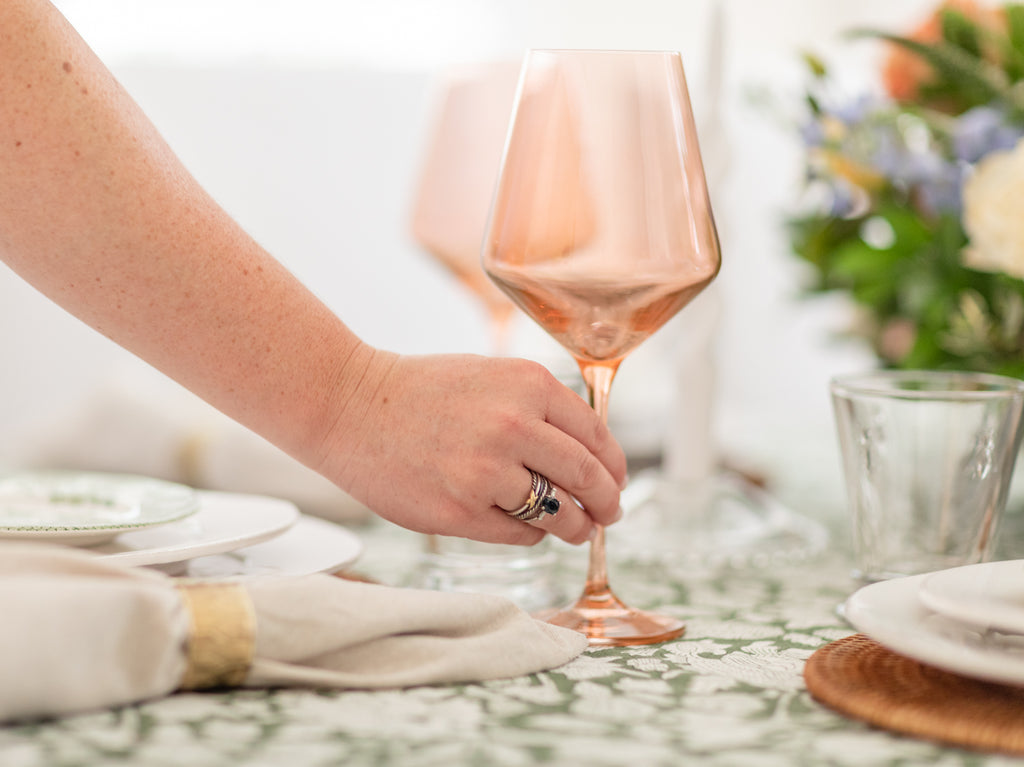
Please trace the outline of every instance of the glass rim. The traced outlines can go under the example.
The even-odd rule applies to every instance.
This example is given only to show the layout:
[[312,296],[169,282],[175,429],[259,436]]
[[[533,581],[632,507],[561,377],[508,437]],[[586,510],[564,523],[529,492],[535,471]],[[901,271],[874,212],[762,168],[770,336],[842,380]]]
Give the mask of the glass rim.
[[[1004,398],[1008,396],[1024,396],[1024,380],[996,374],[967,371],[918,370],[877,370],[873,371],[838,375],[830,378],[830,389],[833,395],[850,396],[874,396],[914,400],[979,400]],[[915,382],[928,388],[902,388]]]
[[526,48],[526,55],[539,54],[583,54],[606,55],[641,55],[682,57],[681,51],[666,49],[621,49],[557,48]]

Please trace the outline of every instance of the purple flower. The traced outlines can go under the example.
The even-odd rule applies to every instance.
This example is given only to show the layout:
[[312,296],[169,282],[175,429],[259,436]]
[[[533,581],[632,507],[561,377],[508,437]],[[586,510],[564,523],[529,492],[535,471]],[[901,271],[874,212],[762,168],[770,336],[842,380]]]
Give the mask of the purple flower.
[[917,187],[919,203],[924,210],[932,214],[949,213],[959,215],[962,209],[962,193],[966,165],[962,163],[939,161],[931,170],[930,174],[920,180]]
[[958,160],[973,164],[991,152],[1012,149],[1024,134],[1024,127],[1008,122],[1006,114],[1000,110],[991,107],[981,106],[969,110],[958,118],[952,136],[954,154]]
[[803,142],[809,147],[815,147],[822,146],[825,141],[825,132],[823,126],[819,120],[812,119],[807,121],[800,126],[800,132]]
[[829,216],[836,218],[844,218],[853,214],[856,208],[856,197],[851,186],[845,181],[841,179],[837,179],[830,187],[830,205]]
[[871,114],[879,108],[880,103],[876,97],[870,94],[862,94],[855,99],[837,106],[830,111],[833,116],[847,126],[854,126],[866,120]]
[[875,146],[871,159],[871,164],[881,173],[897,184],[913,184],[921,174],[915,167],[920,164],[920,159],[915,157],[903,141],[899,133],[891,126],[877,126],[874,138]]

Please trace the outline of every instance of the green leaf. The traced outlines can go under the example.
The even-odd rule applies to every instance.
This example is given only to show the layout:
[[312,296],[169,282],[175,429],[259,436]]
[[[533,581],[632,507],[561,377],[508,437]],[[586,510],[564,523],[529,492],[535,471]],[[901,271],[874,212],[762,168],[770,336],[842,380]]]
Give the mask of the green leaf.
[[1004,69],[1011,81],[1018,82],[1024,78],[1024,6],[1012,4],[1004,7],[1006,18],[1006,34],[993,37],[993,42],[1001,57]]
[[942,36],[944,40],[976,57],[981,57],[980,33],[978,26],[961,12],[951,8],[942,8],[939,13]]
[[976,93],[980,102],[1003,98],[1009,87],[1008,77],[999,68],[967,52],[961,48],[950,44],[929,45],[898,36],[890,35],[886,39],[916,53],[928,62],[940,76],[946,78],[952,86],[957,87],[965,91]]
[[789,220],[787,226],[790,236],[790,240],[794,253],[817,268],[820,273],[828,273],[836,250],[844,243],[852,239],[857,239],[861,222],[857,219],[839,219],[826,216],[814,215]]
[[946,354],[937,343],[935,338],[930,334],[918,332],[913,347],[904,359],[900,362],[900,366],[909,369],[934,369],[942,366],[942,362],[947,359]]
[[1016,360],[997,360],[993,366],[992,372],[1001,375],[1008,376],[1020,379],[1024,379],[1024,361]]
[[803,51],[802,58],[804,63],[815,78],[822,79],[828,75],[827,67],[822,59],[814,53],[807,51]]
[[1023,55],[1024,55],[1024,5],[1018,4],[1008,4],[1003,7],[1006,18],[1009,41],[1014,50]]
[[892,247],[905,251],[916,251],[928,243],[933,236],[933,232],[922,218],[911,209],[895,203],[884,203],[879,206],[878,214],[885,219],[893,230],[894,242]]
[[858,240],[847,243],[837,250],[832,263],[832,272],[836,278],[854,283],[865,282],[888,282],[895,262],[899,256],[894,258],[892,252],[877,250]]
[[956,45],[948,43],[928,44],[897,35],[875,30],[856,30],[850,34],[856,37],[871,37],[884,40],[904,48],[918,55],[933,67],[938,79],[928,84],[925,89],[929,95],[955,99],[959,110],[996,101],[1004,101],[1014,109],[1024,111],[1024,98],[1010,89],[1011,83],[1006,73],[998,67]]

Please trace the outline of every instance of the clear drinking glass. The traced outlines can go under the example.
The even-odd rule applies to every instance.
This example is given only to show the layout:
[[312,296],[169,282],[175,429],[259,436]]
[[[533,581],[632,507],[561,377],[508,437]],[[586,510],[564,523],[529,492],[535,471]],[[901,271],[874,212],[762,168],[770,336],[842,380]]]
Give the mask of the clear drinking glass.
[[[526,54],[483,250],[484,269],[521,309],[572,354],[580,369],[594,409],[605,421],[611,384],[622,359],[705,288],[719,271],[720,254],[681,57],[671,52],[564,51],[533,50]],[[604,530],[593,541],[584,593],[572,606],[543,615],[547,620],[586,633],[593,645],[647,644],[680,636],[685,626],[678,619],[629,607],[610,590],[606,566]]]
[[919,371],[881,371],[833,378],[831,391],[848,493],[855,558],[854,577],[862,583],[976,563],[988,559],[995,542],[1021,440],[1024,381],[979,373]]

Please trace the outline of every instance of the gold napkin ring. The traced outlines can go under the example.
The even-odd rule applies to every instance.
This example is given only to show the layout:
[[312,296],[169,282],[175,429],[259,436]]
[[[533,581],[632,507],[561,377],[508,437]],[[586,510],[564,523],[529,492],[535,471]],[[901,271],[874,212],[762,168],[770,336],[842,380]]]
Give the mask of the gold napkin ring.
[[560,507],[560,502],[555,496],[552,484],[546,477],[528,468],[531,478],[531,486],[530,493],[525,503],[516,510],[506,510],[506,514],[516,519],[529,522],[539,519],[545,514],[555,515]]
[[186,643],[186,669],[179,686],[186,691],[216,687],[240,686],[244,681],[252,664],[254,655],[256,622],[254,609],[248,593],[240,582],[182,581],[176,585],[189,617],[189,632]]

